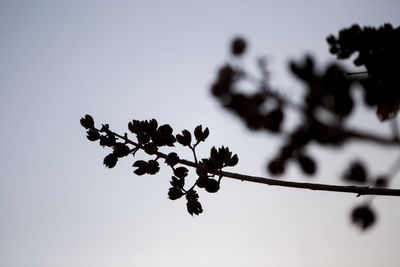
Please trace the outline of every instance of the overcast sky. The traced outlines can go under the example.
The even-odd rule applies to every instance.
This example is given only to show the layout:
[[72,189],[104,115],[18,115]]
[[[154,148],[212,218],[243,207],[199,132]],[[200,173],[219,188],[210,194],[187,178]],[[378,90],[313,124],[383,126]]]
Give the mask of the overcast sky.
[[[157,118],[160,123],[171,123],[176,133],[202,124],[210,128],[210,137],[199,149],[200,157],[208,155],[210,147],[225,145],[239,155],[239,165],[228,171],[267,176],[265,164],[279,146],[279,138],[249,131],[230,114],[222,110],[209,93],[209,87],[219,66],[228,59],[229,42],[234,36],[242,35],[249,41],[249,50],[244,61],[247,67],[254,66],[257,56],[267,56],[273,84],[287,94],[298,95],[303,87],[287,72],[288,59],[300,59],[306,53],[313,54],[320,67],[336,59],[329,54],[325,37],[355,23],[374,27],[390,21],[395,27],[400,25],[400,1],[86,1],[44,1],[0,0],[0,169],[0,265],[9,267],[130,266],[361,266],[398,266],[400,261],[398,250],[400,217],[399,199],[388,197],[375,198],[372,203],[379,215],[377,224],[368,232],[362,233],[350,223],[349,214],[352,208],[364,200],[351,195],[271,187],[224,179],[217,194],[199,193],[205,213],[192,218],[187,212],[184,200],[170,201],[167,197],[171,172],[165,167],[155,176],[136,177],[132,172],[132,158],[125,158],[113,169],[104,168],[102,161],[109,151],[87,140],[78,119],[90,113],[98,125],[108,122],[113,130],[124,133],[130,120]],[[321,165],[314,183],[341,183],[339,177],[348,159],[363,158],[369,165],[369,171],[376,175],[387,171],[398,154],[393,149],[362,144],[348,144],[344,151],[314,149]],[[371,111],[360,110],[353,120],[355,126],[388,134],[388,125],[378,123]],[[294,165],[285,175],[286,179],[309,182]],[[181,155],[191,157],[190,152],[177,147]],[[400,176],[391,185],[400,187]]]

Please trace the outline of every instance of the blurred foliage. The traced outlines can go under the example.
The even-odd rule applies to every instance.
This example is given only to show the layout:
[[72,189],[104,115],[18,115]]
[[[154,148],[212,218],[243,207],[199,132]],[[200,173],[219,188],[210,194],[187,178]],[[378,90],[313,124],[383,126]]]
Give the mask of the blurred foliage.
[[[353,98],[354,84],[360,84],[364,95],[364,104],[375,107],[378,118],[382,121],[392,120],[394,124],[400,105],[400,67],[400,28],[394,28],[388,23],[379,28],[352,26],[339,32],[338,36],[330,35],[327,40],[331,53],[341,60],[350,58],[353,54],[357,54],[354,63],[356,67],[363,67],[366,71],[349,73],[338,64],[329,64],[321,71],[315,69],[315,59],[306,55],[302,61],[289,63],[291,73],[304,85],[305,91],[302,101],[298,103],[293,102],[271,86],[265,60],[261,59],[257,62],[261,79],[250,74],[241,66],[240,61],[245,56],[248,45],[243,37],[234,38],[230,48],[231,60],[220,68],[211,87],[211,94],[223,107],[239,117],[250,130],[261,131],[278,135],[284,139],[284,144],[272,159],[266,165],[269,173],[274,176],[282,176],[288,165],[295,162],[305,174],[311,177],[317,173],[318,165],[314,155],[310,155],[306,148],[313,143],[322,146],[340,146],[350,140],[357,139],[370,142],[399,144],[399,133],[395,131],[393,140],[383,140],[370,134],[355,132],[346,128],[344,123],[350,116],[357,102]],[[173,129],[169,124],[159,125],[157,120],[133,120],[128,123],[128,129],[136,138],[136,142],[129,139],[126,133],[122,136],[112,132],[107,124],[97,130],[93,119],[89,114],[80,119],[81,124],[87,131],[87,138],[91,141],[99,141],[101,146],[112,148],[112,152],[104,158],[104,165],[109,168],[115,167],[119,159],[131,155],[135,156],[138,149],[155,158],[148,160],[138,159],[133,164],[135,175],[154,175],[160,170],[159,161],[163,158],[165,164],[171,168],[173,174],[168,192],[169,199],[174,200],[186,197],[187,209],[190,215],[199,215],[203,210],[196,190],[204,189],[208,193],[219,192],[222,175],[215,175],[224,168],[235,166],[240,158],[226,147],[211,148],[209,156],[198,160],[195,148],[209,136],[209,129],[198,125],[193,132],[185,129],[178,134],[173,134]],[[343,173],[343,180],[352,184],[381,187],[388,186],[389,180],[396,172],[391,171],[376,178],[370,177],[364,164],[358,160],[354,160]],[[353,208],[351,216],[352,221],[363,230],[371,228],[377,218],[369,202]],[[161,147],[174,147],[176,143],[193,151],[194,162],[183,159],[175,152],[167,154],[160,152]],[[300,115],[301,121],[295,128],[283,129],[284,121],[290,111]],[[185,165],[196,169],[195,181],[189,187],[186,180],[190,170],[180,165]],[[244,80],[255,87],[252,93],[245,92],[240,86]]]

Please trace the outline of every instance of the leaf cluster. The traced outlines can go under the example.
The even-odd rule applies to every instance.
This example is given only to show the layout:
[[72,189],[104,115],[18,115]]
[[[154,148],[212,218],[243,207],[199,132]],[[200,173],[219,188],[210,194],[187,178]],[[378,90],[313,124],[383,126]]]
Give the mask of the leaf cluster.
[[331,53],[336,55],[338,59],[346,59],[355,54],[357,55],[353,63],[357,66],[363,66],[368,74],[366,78],[359,79],[364,91],[364,99],[366,104],[372,106],[376,106],[379,119],[386,120],[394,118],[398,111],[400,106],[400,90],[398,90],[400,83],[399,72],[400,52],[400,27],[395,28],[390,24],[385,24],[379,28],[369,27],[361,27],[356,24],[348,28],[344,29],[339,32],[338,37],[331,35],[327,38]]
[[[241,119],[250,130],[264,130],[271,134],[278,134],[285,139],[284,143],[278,152],[267,164],[267,169],[271,175],[282,176],[290,162],[297,164],[304,174],[314,176],[318,169],[318,165],[313,156],[307,152],[307,147],[311,144],[317,144],[321,146],[339,146],[352,139],[372,139],[350,131],[345,128],[345,121],[351,114],[355,106],[356,102],[353,98],[354,83],[359,82],[362,86],[364,93],[364,102],[370,106],[376,106],[379,119],[386,120],[394,118],[400,106],[400,74],[398,65],[400,61],[400,27],[394,29],[389,23],[378,28],[366,27],[362,28],[356,25],[340,31],[338,37],[331,35],[327,38],[331,53],[336,55],[340,59],[349,58],[352,54],[357,53],[354,65],[366,67],[367,77],[356,77],[337,64],[329,64],[322,72],[316,70],[315,61],[312,57],[307,56],[301,61],[290,61],[289,70],[304,86],[303,100],[299,103],[292,102],[288,97],[281,95],[269,84],[265,61],[260,61],[258,65],[261,78],[255,78],[246,71],[237,61],[243,54],[239,48],[247,48],[246,40],[241,37],[233,39],[230,51],[233,57],[232,62],[225,63],[219,70],[210,89],[212,94],[224,108],[230,111]],[[388,185],[388,175],[382,175],[376,178],[369,178],[362,164],[358,162],[353,162],[343,175],[345,181],[353,183],[366,184],[379,187]],[[284,129],[283,125],[286,118],[291,111],[297,112],[303,120],[295,127],[290,129]],[[357,212],[353,220],[359,222],[364,218],[358,214],[364,214],[368,223],[362,224],[364,229],[368,228],[374,221],[368,212]],[[242,89],[243,84],[253,84],[254,90],[249,93]]]
[[[93,118],[89,115],[85,115],[80,121],[81,125],[87,130],[87,138],[91,141],[99,141],[100,146],[112,148],[112,152],[105,157],[103,161],[104,165],[109,168],[115,167],[119,159],[131,155],[136,156],[137,151],[142,150],[146,154],[155,158],[146,160],[142,159],[136,160],[133,164],[135,174],[140,176],[146,174],[153,175],[159,172],[160,168],[159,160],[164,158],[164,163],[171,168],[173,174],[170,182],[171,186],[168,191],[168,199],[175,200],[186,196],[187,205],[187,209],[190,215],[199,215],[203,211],[196,188],[203,188],[210,193],[214,193],[218,191],[220,187],[220,180],[213,179],[215,171],[221,171],[223,168],[235,166],[238,162],[238,156],[230,151],[228,147],[212,148],[209,157],[197,162],[196,147],[209,136],[209,129],[199,125],[193,131],[193,141],[191,132],[185,129],[179,134],[174,134],[173,129],[169,124],[159,125],[156,119],[146,120],[133,120],[128,123],[128,129],[136,138],[136,142],[129,139],[127,134],[122,136],[112,132],[107,124],[102,126],[100,130],[95,127]],[[180,165],[188,161],[180,159],[179,155],[175,152],[164,154],[158,150],[163,147],[173,147],[176,142],[183,146],[192,150],[195,158],[195,163],[192,163],[196,169],[197,178],[189,189],[185,189],[186,181],[189,171],[186,167]]]

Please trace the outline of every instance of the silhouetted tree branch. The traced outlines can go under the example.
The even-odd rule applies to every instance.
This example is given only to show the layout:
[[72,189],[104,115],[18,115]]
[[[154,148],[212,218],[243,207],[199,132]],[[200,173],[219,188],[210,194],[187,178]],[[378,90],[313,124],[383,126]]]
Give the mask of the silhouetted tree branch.
[[[230,178],[243,181],[258,183],[272,186],[293,187],[291,188],[307,189],[319,191],[326,191],[348,193],[354,193],[359,196],[364,195],[399,196],[400,196],[400,189],[392,189],[372,187],[350,186],[344,186],[324,184],[308,183],[285,181],[274,179],[269,179],[269,178],[253,176],[223,171],[208,169],[198,163],[183,159],[179,159],[177,162],[180,164],[202,170],[213,175]],[[114,132],[110,131],[112,134],[121,139],[126,143],[134,146],[137,148],[144,150],[144,147],[124,136],[118,134]],[[158,151],[153,153],[159,158],[166,159],[168,155]]]
[[[400,63],[400,28],[393,28],[389,23],[377,29],[369,27],[362,28],[357,25],[341,30],[337,38],[331,35],[327,38],[331,53],[337,55],[338,59],[347,59],[354,53],[359,53],[354,62],[356,66],[364,66],[367,71],[357,72],[348,72],[336,64],[328,65],[324,72],[315,71],[314,60],[306,56],[303,62],[290,62],[290,71],[305,85],[304,103],[295,103],[271,87],[268,82],[269,75],[266,66],[266,62],[261,59],[258,63],[261,78],[255,78],[237,63],[246,51],[247,45],[243,38],[234,38],[230,49],[235,62],[224,64],[219,70],[211,89],[212,95],[225,108],[240,118],[250,130],[263,131],[272,134],[279,134],[285,141],[279,152],[267,163],[267,169],[271,175],[281,176],[289,163],[297,163],[306,175],[313,176],[316,172],[318,164],[307,151],[308,145],[312,143],[322,146],[340,146],[351,140],[356,140],[383,145],[400,146],[399,129],[395,118],[400,106],[400,89],[398,61]],[[91,141],[98,141],[104,147],[109,147],[114,150],[104,158],[104,165],[109,168],[113,168],[119,159],[142,150],[154,159],[146,160],[136,160],[133,165],[135,174],[140,175],[148,174],[153,175],[159,171],[159,159],[172,169],[171,187],[167,193],[171,201],[186,196],[188,213],[198,215],[203,211],[196,189],[204,189],[211,194],[220,190],[220,182],[223,177],[275,186],[324,191],[352,193],[359,195],[371,195],[400,196],[400,189],[387,188],[389,181],[395,176],[399,169],[398,161],[386,174],[372,178],[367,172],[363,163],[358,160],[353,160],[343,174],[343,179],[353,184],[348,186],[295,182],[247,175],[223,171],[227,167],[233,167],[238,163],[239,157],[230,151],[228,147],[212,148],[208,157],[199,159],[195,148],[208,137],[210,131],[199,124],[192,133],[186,129],[175,135],[170,124],[159,125],[155,119],[141,121],[133,120],[128,125],[129,131],[136,136],[136,142],[129,138],[127,133],[121,135],[110,130],[107,124],[97,129],[91,116],[87,115],[81,119],[81,125],[87,129],[87,138]],[[345,123],[357,103],[351,93],[354,83],[360,84],[364,94],[364,104],[376,107],[378,117],[381,121],[392,120],[392,137],[386,137],[364,131],[348,128]],[[373,225],[376,216],[368,201],[354,209],[351,216],[354,223],[364,230]],[[194,161],[181,158],[176,152],[164,153],[158,150],[163,147],[173,147],[176,142],[192,150]],[[283,123],[288,112],[295,112],[301,116],[300,124],[288,129],[283,129]],[[241,81],[249,81],[255,88],[254,93],[245,93],[240,89]],[[186,179],[189,171],[186,166],[196,169],[196,180],[188,187]],[[364,186],[354,186],[355,182]]]

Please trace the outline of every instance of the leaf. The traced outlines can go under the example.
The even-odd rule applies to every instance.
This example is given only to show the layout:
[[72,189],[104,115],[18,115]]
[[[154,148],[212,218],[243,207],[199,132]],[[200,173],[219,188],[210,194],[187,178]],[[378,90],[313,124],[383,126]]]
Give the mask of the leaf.
[[178,134],[177,133],[176,138],[178,142],[179,143],[184,146],[189,146],[191,143],[191,134],[188,130],[184,130],[183,129],[182,134]]
[[170,189],[169,187],[168,195],[169,199],[174,200],[181,198],[184,194],[184,192],[180,189],[176,187],[171,187]]
[[363,206],[359,206],[357,207],[352,211],[351,218],[354,224],[355,224],[363,230],[365,231],[369,228],[374,224],[376,220],[375,215],[373,211],[369,206],[365,205]]
[[314,161],[311,157],[303,155],[299,155],[297,158],[297,160],[302,169],[304,173],[308,175],[312,175],[315,173],[316,169],[316,165]]
[[172,152],[168,154],[165,160],[165,161],[168,165],[172,167],[176,165],[179,161],[179,157],[176,152]]
[[345,172],[343,177],[345,181],[360,183],[366,183],[367,181],[367,174],[365,168],[362,163],[358,161],[353,161],[347,171]]
[[179,167],[175,169],[174,170],[174,175],[180,178],[185,178],[188,174],[188,169],[185,167]]
[[104,158],[103,163],[106,167],[111,168],[115,167],[118,160],[118,157],[112,153],[108,155]]
[[160,169],[159,167],[159,163],[155,160],[150,160],[149,159],[147,168],[146,172],[151,175],[153,175],[157,173]]
[[83,116],[80,120],[80,123],[84,128],[89,129],[94,128],[94,121],[92,117],[90,115],[86,114],[84,118]]
[[171,179],[170,184],[174,187],[181,188],[181,190],[184,186],[185,182],[184,178],[180,178],[173,176],[172,177],[172,181]]
[[231,47],[231,53],[235,56],[240,56],[245,52],[246,48],[246,42],[244,38],[240,37],[236,37],[232,42]]
[[142,160],[138,160],[134,162],[133,167],[137,167],[137,169],[133,172],[138,175],[142,175],[146,174],[148,169],[148,164],[149,166],[148,162]]
[[208,179],[205,185],[205,187],[206,191],[210,193],[214,193],[218,192],[220,188],[220,184],[217,180],[213,179]]
[[130,148],[125,144],[121,143],[117,143],[114,147],[114,152],[113,152],[116,156],[121,158],[126,156],[130,154]]
[[238,164],[239,159],[237,155],[238,154],[235,154],[227,161],[226,166],[228,166],[232,167]]
[[195,128],[194,133],[195,137],[198,143],[199,142],[205,141],[206,137],[207,138],[209,134],[209,130],[207,127],[203,132],[202,127],[202,125],[199,125]]
[[282,175],[285,169],[285,165],[286,161],[282,158],[278,158],[269,162],[268,166],[268,170],[271,175],[273,175],[277,176]]
[[94,129],[89,129],[87,132],[87,136],[86,136],[88,140],[93,141],[99,140],[101,136],[100,135],[98,131]]

